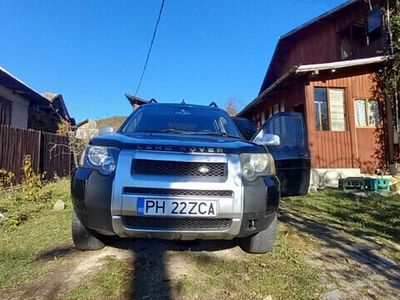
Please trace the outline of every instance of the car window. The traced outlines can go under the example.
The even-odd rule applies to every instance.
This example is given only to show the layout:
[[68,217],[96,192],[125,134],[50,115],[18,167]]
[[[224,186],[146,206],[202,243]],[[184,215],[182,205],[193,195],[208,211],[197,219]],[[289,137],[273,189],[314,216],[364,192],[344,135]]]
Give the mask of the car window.
[[233,121],[226,112],[218,109],[211,109],[198,107],[168,106],[143,106],[130,117],[125,125],[122,129],[122,132],[133,132],[164,131],[173,129],[178,131],[200,133],[211,133],[215,132],[240,137],[241,135]]
[[272,118],[266,122],[262,130],[263,133],[259,133],[264,134],[269,133],[278,135],[280,138],[282,146],[291,147],[305,147],[306,143],[305,138],[304,125],[303,121],[301,117],[297,115],[288,115],[286,116],[281,116],[278,118]]

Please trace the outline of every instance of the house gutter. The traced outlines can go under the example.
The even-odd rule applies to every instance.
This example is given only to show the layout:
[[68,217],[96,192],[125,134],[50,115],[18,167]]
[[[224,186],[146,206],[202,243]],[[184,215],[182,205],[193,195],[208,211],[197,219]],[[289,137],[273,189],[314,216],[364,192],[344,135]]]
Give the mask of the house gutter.
[[327,70],[339,69],[343,68],[359,66],[372,64],[384,62],[387,58],[387,56],[377,56],[375,57],[374,57],[359,59],[340,61],[328,63],[314,64],[301,65],[296,69],[296,73],[300,73],[320,71]]
[[271,92],[278,86],[293,74],[296,74],[297,66],[292,67],[292,68],[279,78],[272,84],[266,89],[261,93],[252,101],[239,113],[238,112],[237,116],[240,117],[248,111],[251,107],[255,106],[261,102],[263,98]]

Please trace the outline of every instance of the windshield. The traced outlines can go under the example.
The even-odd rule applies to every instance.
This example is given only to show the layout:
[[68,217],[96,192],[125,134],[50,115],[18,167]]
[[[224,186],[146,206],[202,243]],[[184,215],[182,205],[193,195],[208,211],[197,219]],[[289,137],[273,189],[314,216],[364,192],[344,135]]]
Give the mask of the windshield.
[[143,106],[132,114],[123,127],[121,131],[125,133],[138,132],[167,132],[176,133],[199,134],[214,134],[230,136],[241,138],[241,135],[229,115],[222,110],[197,107],[167,106]]

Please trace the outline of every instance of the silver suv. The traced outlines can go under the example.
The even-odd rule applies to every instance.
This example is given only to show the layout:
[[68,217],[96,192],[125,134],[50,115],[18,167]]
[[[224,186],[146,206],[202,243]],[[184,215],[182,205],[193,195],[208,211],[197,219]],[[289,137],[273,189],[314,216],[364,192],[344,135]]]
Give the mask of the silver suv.
[[[94,250],[103,248],[108,235],[130,238],[153,238],[187,240],[202,239],[232,239],[237,238],[242,249],[251,253],[264,253],[272,250],[277,233],[277,211],[281,193],[280,188],[284,187],[288,195],[304,194],[307,190],[309,178],[309,149],[293,147],[293,136],[289,136],[290,143],[289,148],[281,144],[286,138],[284,132],[302,134],[295,139],[306,145],[303,120],[300,114],[288,114],[275,117],[255,134],[253,141],[245,141],[235,124],[225,111],[214,107],[179,104],[147,104],[137,108],[115,134],[100,135],[92,139],[85,151],[81,164],[74,172],[71,185],[74,208],[72,223],[73,240],[77,248],[84,250]],[[280,159],[279,153],[286,152],[296,155],[294,160],[286,154]]]

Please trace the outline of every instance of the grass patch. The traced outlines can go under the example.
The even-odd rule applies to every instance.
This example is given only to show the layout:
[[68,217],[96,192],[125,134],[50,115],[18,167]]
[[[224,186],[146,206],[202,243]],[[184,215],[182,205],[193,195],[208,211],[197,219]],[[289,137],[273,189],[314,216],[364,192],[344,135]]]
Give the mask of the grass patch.
[[244,260],[225,259],[205,254],[189,254],[196,267],[196,272],[193,276],[182,279],[178,284],[182,294],[187,296],[196,294],[201,296],[211,295],[215,298],[227,296],[240,299],[262,298],[270,294],[273,298],[286,299],[314,299],[319,297],[321,291],[319,287],[319,270],[311,267],[304,262],[302,252],[312,249],[316,243],[307,243],[301,238],[288,226],[280,223],[279,237],[276,245],[272,253],[261,255],[244,255]]
[[[184,252],[191,266],[192,274],[171,280],[173,290],[184,299],[192,299],[197,295],[201,298],[226,298],[251,299],[264,298],[269,295],[276,299],[318,299],[322,292],[319,278],[320,270],[309,266],[304,260],[305,253],[318,250],[321,246],[318,239],[310,233],[304,233],[293,226],[280,222],[278,240],[272,253],[261,255],[252,255],[246,254],[236,259],[200,252]],[[7,221],[0,223],[0,291],[7,292],[9,289],[23,287],[25,283],[36,278],[50,274],[52,270],[68,267],[70,261],[67,257],[54,261],[53,255],[43,256],[45,252],[70,245],[70,229],[71,207],[68,178],[42,186],[30,202],[16,191],[12,194],[0,196],[0,210],[7,216],[12,215],[27,216],[16,223]],[[365,233],[386,243],[398,243],[400,239],[399,213],[400,209],[400,196],[383,197],[378,195],[373,195],[369,198],[356,199],[354,195],[346,194],[336,190],[324,190],[302,197],[284,199],[282,204],[293,214],[305,219],[309,218],[318,223],[339,227],[353,240]],[[133,291],[132,280],[135,274],[130,261],[114,259],[106,262],[96,275],[58,296],[69,299],[107,299],[124,298],[131,296]],[[53,211],[52,206],[59,198],[67,204],[67,209],[60,211]],[[392,251],[389,256],[400,260],[399,252]]]
[[[10,214],[25,214],[27,218],[18,224],[5,222],[0,224],[0,289],[15,287],[25,281],[36,277],[46,272],[46,266],[48,261],[38,259],[39,254],[47,249],[65,245],[65,241],[70,240],[70,227],[71,209],[68,179],[62,180],[48,184],[41,189],[40,193],[47,196],[46,200],[39,203],[34,203],[18,202],[20,198],[19,192],[14,192],[14,195],[0,196],[0,204],[6,217]],[[58,198],[67,203],[67,209],[62,211],[52,211],[51,207]]]
[[118,260],[109,260],[94,278],[89,282],[83,283],[65,293],[61,298],[70,299],[114,299],[123,294],[128,293],[131,288],[132,280],[132,271],[129,267],[129,262]]
[[[283,204],[288,208],[291,213],[297,214],[301,217],[314,219],[321,224],[327,224],[338,227],[355,238],[365,236],[369,236],[376,240],[386,243],[396,244],[400,243],[400,195],[383,196],[378,194],[371,194],[366,197],[362,197],[332,189],[325,189],[325,190],[312,193],[307,196],[288,198],[283,199]],[[390,256],[400,262],[400,256],[399,251],[391,251]]]

